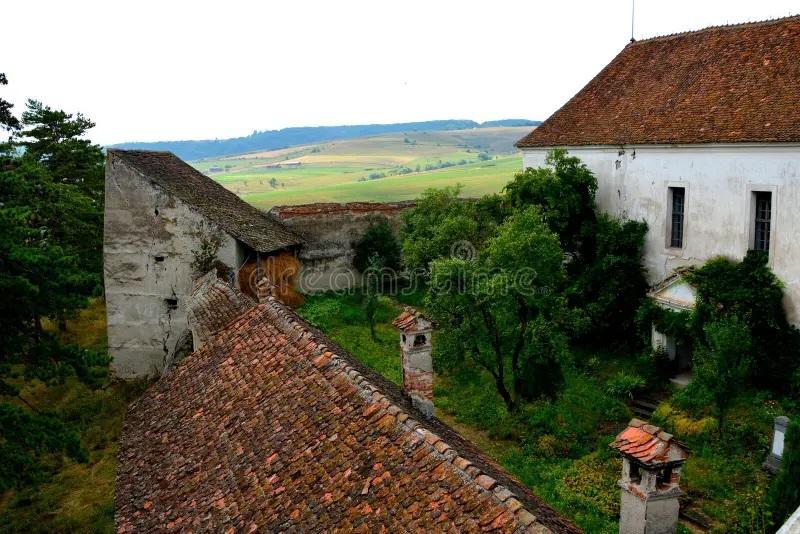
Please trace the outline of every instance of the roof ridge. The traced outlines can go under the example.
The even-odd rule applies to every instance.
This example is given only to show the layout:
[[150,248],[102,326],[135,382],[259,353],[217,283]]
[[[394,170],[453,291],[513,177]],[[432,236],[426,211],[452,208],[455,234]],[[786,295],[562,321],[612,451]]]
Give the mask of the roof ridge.
[[[570,532],[580,532],[561,518],[560,524],[553,525],[552,518],[542,517],[541,510],[532,509],[525,502],[527,496],[514,487],[508,487],[497,480],[496,473],[487,473],[483,466],[476,465],[475,458],[469,458],[471,451],[459,451],[437,431],[430,428],[430,421],[409,403],[400,402],[391,394],[397,392],[398,386],[386,380],[376,380],[384,384],[374,385],[376,373],[365,373],[363,366],[348,352],[300,317],[290,308],[274,297],[269,297],[266,301],[257,306],[267,311],[276,327],[284,331],[293,342],[303,337],[316,345],[314,352],[316,356],[310,363],[320,370],[337,367],[340,375],[347,377],[371,405],[364,412],[365,416],[376,421],[390,415],[395,423],[402,425],[410,432],[415,433],[455,469],[498,500],[525,528],[537,521],[549,528],[553,526],[562,527],[555,531]],[[387,385],[396,392],[386,392]]]
[[117,158],[146,179],[213,222],[233,237],[260,252],[270,252],[291,247],[301,243],[302,239],[283,222],[250,204],[215,180],[205,175],[169,151],[109,149],[108,155]]
[[636,39],[630,42],[626,47],[634,46],[637,44],[677,38],[719,30],[732,30],[783,23],[792,19],[796,19],[800,22],[800,13],[792,15],[755,21],[743,22],[727,24],[713,25],[698,29],[653,36],[642,39]]

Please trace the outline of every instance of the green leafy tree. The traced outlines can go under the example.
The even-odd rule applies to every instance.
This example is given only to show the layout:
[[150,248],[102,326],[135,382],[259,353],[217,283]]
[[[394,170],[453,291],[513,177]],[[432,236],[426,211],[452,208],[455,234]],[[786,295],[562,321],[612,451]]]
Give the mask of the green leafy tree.
[[499,196],[490,196],[476,201],[459,198],[461,186],[439,189],[429,189],[424,192],[413,209],[404,212],[401,232],[403,261],[408,268],[427,271],[430,263],[434,259],[452,256],[472,256],[474,251],[481,247],[492,234],[507,213],[501,208]]
[[75,311],[85,305],[86,299],[99,283],[99,270],[88,268],[87,263],[80,255],[88,245],[78,245],[82,237],[86,239],[96,233],[88,228],[94,219],[89,200],[72,186],[54,182],[45,170],[35,163],[23,159],[18,166],[0,172],[0,279],[0,287],[8,289],[16,298],[7,301],[2,310],[6,329],[24,337],[28,335],[31,327],[36,338],[41,330],[41,318],[46,317],[61,319],[71,316]]
[[[449,334],[442,353],[454,359],[467,356],[492,376],[499,394],[510,411],[516,410],[520,399],[540,392],[528,382],[544,379],[542,368],[556,369],[565,350],[565,342],[559,331],[565,321],[564,300],[560,292],[564,282],[563,255],[557,236],[548,229],[536,207],[530,207],[509,217],[474,259],[458,258],[438,258],[431,263],[431,279],[425,307]],[[545,340],[548,330],[552,336]]]
[[785,447],[780,470],[773,481],[767,493],[767,501],[770,512],[770,519],[772,523],[772,530],[777,530],[800,505],[800,421],[792,420],[789,424],[785,436]]
[[574,269],[569,292],[570,304],[586,313],[587,329],[582,334],[585,338],[606,341],[610,339],[623,340],[630,337],[636,329],[636,317],[645,297],[648,286],[642,261],[648,225],[640,221],[621,221],[601,213],[594,224],[594,249],[589,257],[577,261],[582,264]]
[[45,462],[46,455],[56,459],[60,453],[79,461],[84,461],[88,459],[86,451],[82,447],[78,433],[53,415],[29,413],[17,406],[7,403],[0,403],[0,456],[3,460],[0,464],[0,491],[17,488],[41,481],[46,474],[47,465],[52,466],[53,462]]
[[580,254],[592,249],[593,224],[596,217],[596,208],[594,200],[597,187],[596,176],[576,157],[568,156],[567,150],[557,149],[549,152],[546,158],[546,166],[537,168],[528,168],[524,171],[515,175],[515,179],[506,185],[504,192],[507,201],[514,209],[520,209],[530,205],[539,205],[543,218],[551,230],[560,237],[562,248],[569,254]]
[[373,256],[377,256],[382,261],[382,266],[395,271],[399,270],[401,266],[401,246],[387,219],[383,219],[369,226],[359,241],[355,243],[353,247],[355,253],[353,264],[359,271],[364,272],[370,266]]

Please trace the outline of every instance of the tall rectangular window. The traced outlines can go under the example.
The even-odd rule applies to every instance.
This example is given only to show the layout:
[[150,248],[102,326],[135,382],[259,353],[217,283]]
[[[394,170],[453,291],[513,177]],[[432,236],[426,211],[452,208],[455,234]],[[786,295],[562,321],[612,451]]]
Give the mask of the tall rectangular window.
[[753,249],[762,251],[769,252],[771,227],[772,201],[772,196],[771,192],[755,192],[754,242],[753,243]]
[[683,242],[684,219],[685,203],[685,188],[677,187],[670,187],[670,207],[671,211],[670,228],[670,247],[675,248],[683,248]]

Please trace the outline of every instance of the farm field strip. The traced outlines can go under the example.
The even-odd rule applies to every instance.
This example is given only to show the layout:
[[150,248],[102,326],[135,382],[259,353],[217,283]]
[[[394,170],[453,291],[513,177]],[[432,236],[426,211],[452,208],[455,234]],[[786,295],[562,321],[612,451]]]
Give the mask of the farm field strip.
[[[514,142],[529,131],[529,127],[512,127],[430,132],[411,132],[336,141],[194,161],[193,166],[261,209],[275,205],[329,201],[336,202],[373,200],[388,201],[414,198],[427,188],[464,184],[464,195],[479,195],[500,190],[521,168],[521,158],[513,146]],[[287,167],[283,162],[298,162]]]

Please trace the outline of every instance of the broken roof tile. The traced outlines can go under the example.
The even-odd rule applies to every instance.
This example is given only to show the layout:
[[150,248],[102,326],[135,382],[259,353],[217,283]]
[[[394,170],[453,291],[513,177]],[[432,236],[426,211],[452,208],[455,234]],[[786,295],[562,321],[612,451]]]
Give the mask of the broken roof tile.
[[628,427],[618,434],[615,440],[609,446],[618,450],[623,454],[637,460],[645,465],[658,466],[664,464],[680,463],[686,459],[687,455],[685,450],[674,440],[672,435],[662,431],[659,427],[654,426],[634,418],[629,422]]

